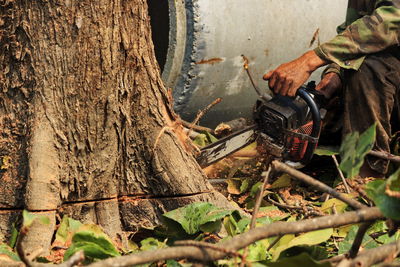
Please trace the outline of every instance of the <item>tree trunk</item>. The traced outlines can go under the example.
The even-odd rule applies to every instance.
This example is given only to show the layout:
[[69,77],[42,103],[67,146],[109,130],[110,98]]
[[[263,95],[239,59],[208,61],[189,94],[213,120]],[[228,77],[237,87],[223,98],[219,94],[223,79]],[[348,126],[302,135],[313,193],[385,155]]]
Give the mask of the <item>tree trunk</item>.
[[68,214],[81,221],[99,224],[113,237],[125,231],[136,231],[139,227],[157,224],[161,213],[194,201],[210,201],[226,207],[229,203],[211,187],[192,155],[191,148],[171,107],[171,100],[161,81],[152,45],[146,0],[58,0],[1,0],[0,5],[0,62],[2,70],[0,74],[0,240],[7,240],[12,224],[23,209],[44,213],[51,218],[52,225],[30,232],[30,240],[38,246],[50,245],[57,214]]

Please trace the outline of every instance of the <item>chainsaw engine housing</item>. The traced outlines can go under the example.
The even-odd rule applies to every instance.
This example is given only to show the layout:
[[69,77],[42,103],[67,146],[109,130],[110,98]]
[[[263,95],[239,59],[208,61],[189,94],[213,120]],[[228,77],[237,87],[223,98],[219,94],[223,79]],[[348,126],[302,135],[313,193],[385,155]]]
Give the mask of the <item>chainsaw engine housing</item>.
[[[305,162],[310,159],[318,142],[320,123],[319,111],[317,107],[318,117],[310,111],[315,111],[315,106],[310,108],[309,102],[315,103],[312,97],[308,97],[307,102],[301,97],[292,98],[290,97],[277,95],[268,101],[261,100],[257,101],[254,114],[255,120],[260,127],[260,131],[269,137],[275,145],[282,146],[282,159],[297,162]],[[316,118],[318,125],[314,125]],[[317,131],[314,127],[318,127]]]

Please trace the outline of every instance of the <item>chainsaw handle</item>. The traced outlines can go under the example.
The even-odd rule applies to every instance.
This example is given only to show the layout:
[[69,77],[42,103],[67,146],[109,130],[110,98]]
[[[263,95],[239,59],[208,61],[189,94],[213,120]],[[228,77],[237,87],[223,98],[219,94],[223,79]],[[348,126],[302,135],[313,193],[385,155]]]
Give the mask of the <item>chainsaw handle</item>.
[[[312,131],[310,135],[311,137],[316,138],[318,139],[320,134],[321,124],[321,117],[320,113],[319,108],[314,100],[314,99],[307,91],[305,87],[300,87],[297,91],[297,95],[303,99],[306,103],[309,106],[312,117],[313,122]],[[310,160],[313,155],[315,148],[317,145],[317,143],[313,144],[308,143],[310,144],[307,145],[307,149],[304,156],[302,160],[302,163],[306,163]]]

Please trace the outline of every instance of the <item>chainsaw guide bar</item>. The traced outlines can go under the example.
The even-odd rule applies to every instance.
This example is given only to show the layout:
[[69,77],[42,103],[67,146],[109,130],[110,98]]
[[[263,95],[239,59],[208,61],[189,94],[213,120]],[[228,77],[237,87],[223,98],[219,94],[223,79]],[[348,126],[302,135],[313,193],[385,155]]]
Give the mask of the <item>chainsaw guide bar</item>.
[[201,149],[200,154],[196,157],[197,161],[201,167],[205,167],[220,160],[237,151],[252,143],[256,140],[257,134],[257,125],[255,124],[223,138]]

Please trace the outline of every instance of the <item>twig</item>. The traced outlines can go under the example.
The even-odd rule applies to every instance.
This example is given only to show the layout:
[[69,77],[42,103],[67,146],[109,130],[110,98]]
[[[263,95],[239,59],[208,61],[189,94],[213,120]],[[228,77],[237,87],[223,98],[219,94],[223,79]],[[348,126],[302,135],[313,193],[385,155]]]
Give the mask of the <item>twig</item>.
[[[254,229],[256,225],[256,221],[258,212],[262,201],[266,185],[268,184],[269,177],[271,169],[271,167],[269,166],[267,171],[262,173],[262,177],[264,177],[263,183],[261,186],[260,190],[257,192],[255,206],[254,206],[251,220],[250,225],[250,229]],[[246,259],[248,252],[248,248],[247,246],[244,250],[243,254]],[[240,267],[244,267],[245,265],[244,261],[242,260]]]
[[283,204],[275,201],[270,198],[270,196],[268,196],[266,200],[275,206],[286,209],[291,210],[300,210],[304,211],[305,218],[313,215],[316,216],[323,216],[326,215],[322,213],[317,211],[310,207],[304,206],[306,205],[300,206],[295,206],[287,204]]
[[386,152],[374,151],[376,150],[372,150],[367,154],[369,155],[377,157],[383,159],[391,161],[396,163],[400,163],[400,156],[397,156]]
[[71,267],[76,266],[80,263],[85,259],[84,251],[82,249],[74,254],[66,261],[62,263],[57,265],[41,263],[34,263],[33,262],[32,267],[49,267],[53,266],[62,267]]
[[276,160],[272,162],[272,164],[274,169],[288,174],[297,179],[312,186],[321,191],[327,193],[336,198],[346,203],[355,209],[359,209],[366,208],[366,206],[355,200],[348,198],[342,194],[336,191],[332,188],[321,182],[297,170],[292,168],[285,164]]
[[241,258],[242,262],[244,262],[245,264],[246,260],[244,254],[243,255],[234,250],[229,250],[225,248],[220,247],[214,244],[209,243],[205,242],[189,240],[185,240],[181,241],[178,241],[174,242],[174,245],[179,246],[191,246],[203,248],[209,248],[214,250],[219,251],[228,255],[232,255],[232,256]]
[[201,132],[208,132],[212,134],[214,134],[214,130],[213,130],[209,128],[197,125],[195,124],[194,126],[192,123],[182,120],[182,125],[187,128],[189,129],[190,128],[196,131]]
[[251,73],[249,69],[249,61],[247,57],[243,55],[242,54],[243,61],[244,59],[244,64],[243,66],[248,76],[253,87],[260,98],[266,100],[264,101],[269,101],[271,98],[272,97],[266,94],[267,93],[262,93],[261,91],[254,81],[254,80],[252,77]]
[[395,198],[400,199],[400,192],[398,191],[391,190],[389,182],[388,184],[387,182],[385,190],[385,194],[391,197]]
[[315,41],[318,40],[318,46],[320,45],[320,41],[319,34],[320,29],[318,27],[314,33],[309,45],[309,48],[311,48]]
[[319,261],[320,263],[324,263],[328,262],[332,264],[339,262],[346,258],[347,256],[346,254],[343,254],[339,255],[326,259]]
[[349,186],[361,196],[365,201],[369,203],[370,206],[373,206],[373,201],[368,197],[366,193],[362,188],[360,185],[356,184],[353,180],[349,180],[348,182]]
[[255,228],[257,216],[259,210],[263,197],[266,186],[268,184],[269,176],[271,171],[271,167],[269,167],[267,171],[262,173],[262,175],[264,178],[263,183],[260,189],[257,194],[255,205],[253,211],[250,225],[250,229],[251,229]]
[[303,210],[303,207],[290,205],[286,204],[283,204],[278,202],[271,199],[269,195],[266,200],[275,206],[280,207],[278,208],[290,209],[299,210]]
[[352,246],[348,252],[349,258],[355,258],[357,255],[359,251],[359,249],[361,245],[365,234],[371,225],[373,223],[369,222],[368,222],[361,224],[361,225],[358,230],[355,238],[353,242]]
[[384,263],[377,266],[378,267],[400,267],[400,263]]
[[193,128],[206,113],[214,106],[222,101],[222,98],[218,98],[215,100],[204,109],[199,111],[196,116],[196,117],[193,122],[189,125],[189,136],[190,132]]
[[267,249],[267,251],[268,251],[274,247],[281,239],[283,236],[282,234],[281,236],[279,236],[271,243]]
[[392,243],[388,244],[372,249],[362,251],[359,256],[358,256],[352,260],[345,259],[337,265],[339,267],[364,267],[369,266],[389,260],[391,261],[396,258],[399,253],[400,249],[400,240]]
[[339,164],[335,155],[332,155],[332,158],[334,162],[340,176],[344,185],[346,192],[347,193],[349,194],[350,193],[350,189],[345,177],[344,177],[343,173],[340,169]]
[[85,258],[85,256],[83,250],[77,252],[72,256],[65,262],[57,266],[60,267],[71,267],[77,265],[82,262]]
[[[279,236],[289,234],[296,234],[318,230],[329,228],[336,228],[346,225],[370,221],[374,221],[380,219],[384,219],[383,215],[377,207],[372,207],[336,215],[330,215],[317,218],[304,220],[295,222],[277,222],[261,227],[256,228],[227,240],[220,243],[216,246],[232,251],[236,251],[245,247],[259,240],[275,236]],[[180,259],[184,258],[201,261],[214,261],[224,257],[228,254],[212,249],[189,246],[187,247],[173,247],[137,253],[132,255],[127,255],[115,258],[108,259],[91,264],[90,267],[106,267],[117,266],[121,267],[158,261],[172,259]]]

